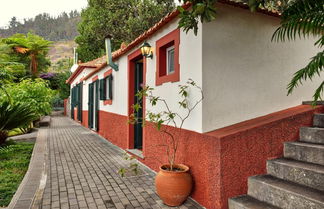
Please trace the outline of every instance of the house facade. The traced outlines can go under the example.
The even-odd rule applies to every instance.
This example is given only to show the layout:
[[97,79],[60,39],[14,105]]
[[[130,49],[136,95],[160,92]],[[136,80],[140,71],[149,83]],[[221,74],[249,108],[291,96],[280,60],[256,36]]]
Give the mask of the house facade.
[[[311,95],[320,80],[314,80],[297,89],[293,95],[287,96],[286,87],[294,72],[307,64],[310,57],[318,52],[313,46],[314,40],[300,40],[282,43],[271,42],[271,37],[281,21],[275,14],[252,13],[238,4],[219,3],[217,7],[218,15],[214,22],[199,24],[198,35],[178,29],[178,11],[170,13],[158,23],[125,47],[113,52],[113,60],[118,66],[118,72],[108,66],[105,57],[77,65],[67,82],[71,85],[71,117],[99,134],[114,144],[126,150],[152,169],[158,170],[161,161],[167,162],[164,150],[157,146],[167,137],[150,126],[133,125],[128,122],[133,111],[132,106],[136,99],[136,92],[144,86],[154,87],[154,94],[167,100],[171,111],[186,114],[185,110],[179,108],[180,97],[178,93],[178,85],[185,84],[188,79],[193,79],[204,91],[204,99],[192,113],[184,124],[179,141],[178,155],[176,160],[189,166],[194,179],[195,185],[192,196],[195,200],[207,208],[215,209],[228,208],[227,198],[246,193],[248,176],[265,173],[266,160],[282,156],[283,141],[298,140],[298,127],[311,124],[312,114],[322,109],[300,104],[306,100],[311,100]],[[143,58],[140,48],[145,40],[153,47],[153,58]],[[155,112],[163,110],[161,105],[153,106],[144,101],[143,115],[147,110]],[[200,96],[199,92],[191,89],[189,101],[196,101]],[[164,125],[171,133],[180,131],[171,125]]]

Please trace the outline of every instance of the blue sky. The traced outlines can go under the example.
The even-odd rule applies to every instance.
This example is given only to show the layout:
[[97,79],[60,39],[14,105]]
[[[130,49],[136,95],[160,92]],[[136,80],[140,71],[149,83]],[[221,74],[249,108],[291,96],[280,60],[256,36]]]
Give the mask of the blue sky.
[[0,0],[0,27],[7,26],[9,21],[10,21],[11,17],[16,16],[18,20],[22,20],[25,18],[30,18],[40,13],[44,13],[45,12],[55,16],[59,14],[64,11],[68,12],[75,9],[79,11],[87,6],[87,0]]

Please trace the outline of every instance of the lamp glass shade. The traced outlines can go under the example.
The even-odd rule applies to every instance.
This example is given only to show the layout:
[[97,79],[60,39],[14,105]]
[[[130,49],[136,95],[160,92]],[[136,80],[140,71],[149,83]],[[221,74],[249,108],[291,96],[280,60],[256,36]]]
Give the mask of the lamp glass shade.
[[146,42],[145,41],[141,47],[141,51],[142,55],[146,57],[150,56],[151,52],[151,46]]

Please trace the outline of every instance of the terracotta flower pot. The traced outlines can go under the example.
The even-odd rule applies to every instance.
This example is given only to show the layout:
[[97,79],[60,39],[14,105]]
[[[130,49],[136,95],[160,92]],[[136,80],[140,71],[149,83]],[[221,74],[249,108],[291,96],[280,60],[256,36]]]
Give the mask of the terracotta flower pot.
[[179,171],[169,171],[166,169],[171,167],[168,165],[161,165],[160,170],[156,176],[155,181],[156,189],[157,193],[164,203],[169,206],[178,206],[182,204],[188,197],[191,192],[192,186],[192,178],[189,172],[189,167],[181,164],[173,166]]

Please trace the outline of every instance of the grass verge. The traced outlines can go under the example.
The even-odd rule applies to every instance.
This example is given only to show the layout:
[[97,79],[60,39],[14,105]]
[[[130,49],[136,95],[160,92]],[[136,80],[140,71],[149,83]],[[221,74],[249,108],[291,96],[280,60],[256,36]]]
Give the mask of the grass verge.
[[0,146],[0,207],[4,207],[8,206],[12,198],[19,186],[28,168],[34,145],[34,143],[26,142],[19,142],[7,141],[4,145]]

